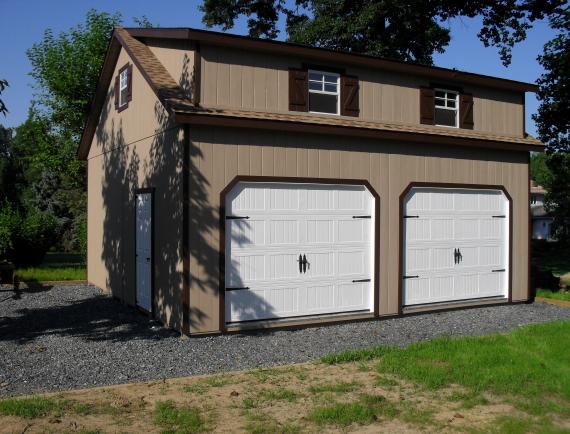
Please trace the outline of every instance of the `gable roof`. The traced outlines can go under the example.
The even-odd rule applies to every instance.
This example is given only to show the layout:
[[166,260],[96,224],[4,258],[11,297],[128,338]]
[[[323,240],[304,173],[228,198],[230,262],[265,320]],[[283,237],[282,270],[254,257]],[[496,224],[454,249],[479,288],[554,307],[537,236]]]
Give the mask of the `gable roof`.
[[[335,118],[310,115],[282,113],[265,113],[241,110],[222,110],[199,107],[187,95],[144,42],[144,38],[189,39],[193,41],[275,53],[278,46],[281,53],[330,60],[333,53],[335,62],[369,67],[426,76],[436,79],[461,82],[522,92],[536,90],[536,85],[442,68],[426,66],[356,54],[340,52],[275,41],[265,40],[187,28],[181,29],[135,29],[115,28],[112,35],[88,118],[81,138],[77,153],[79,158],[86,159],[95,133],[121,48],[125,49],[163,106],[181,122],[205,123],[204,118],[223,120],[228,125],[256,128],[286,128],[286,124],[304,124],[306,132],[312,127],[314,132],[405,140],[425,141],[425,135],[436,137],[443,143],[510,149],[543,151],[543,144],[532,136],[519,137],[495,135],[468,130],[450,130],[446,128],[429,126],[365,121],[352,118],[341,117]],[[243,119],[242,125],[235,125],[235,119]]]

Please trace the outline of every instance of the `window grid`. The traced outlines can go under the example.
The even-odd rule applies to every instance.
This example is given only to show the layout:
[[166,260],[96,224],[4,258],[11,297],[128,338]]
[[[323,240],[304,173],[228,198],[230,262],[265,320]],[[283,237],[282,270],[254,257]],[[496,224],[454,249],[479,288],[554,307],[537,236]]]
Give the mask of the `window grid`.
[[128,70],[126,69],[120,73],[119,84],[119,106],[122,106],[126,104],[126,92],[128,85]]
[[435,110],[446,110],[454,112],[455,116],[455,121],[454,125],[436,124],[437,126],[452,127],[458,128],[458,104],[459,94],[458,92],[442,89],[435,89]]
[[340,96],[339,87],[340,75],[335,73],[311,70],[309,73],[309,93],[336,96],[337,100],[336,108],[336,112],[333,113],[329,112],[322,112],[310,110],[312,113],[325,114],[334,114],[338,115],[340,112]]

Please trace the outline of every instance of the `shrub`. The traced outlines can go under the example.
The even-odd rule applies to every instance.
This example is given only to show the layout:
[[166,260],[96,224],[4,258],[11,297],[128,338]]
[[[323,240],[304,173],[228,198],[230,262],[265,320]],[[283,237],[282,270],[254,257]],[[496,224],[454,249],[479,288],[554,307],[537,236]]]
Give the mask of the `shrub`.
[[21,222],[21,226],[17,232],[14,243],[13,261],[19,265],[39,265],[42,261],[46,253],[53,244],[57,241],[59,226],[57,218],[52,213],[45,213],[33,208],[29,208],[26,213]]
[[12,253],[14,248],[14,241],[16,233],[20,225],[20,216],[18,212],[13,209],[12,205],[8,202],[4,202],[0,208],[0,260],[6,259],[10,259]]

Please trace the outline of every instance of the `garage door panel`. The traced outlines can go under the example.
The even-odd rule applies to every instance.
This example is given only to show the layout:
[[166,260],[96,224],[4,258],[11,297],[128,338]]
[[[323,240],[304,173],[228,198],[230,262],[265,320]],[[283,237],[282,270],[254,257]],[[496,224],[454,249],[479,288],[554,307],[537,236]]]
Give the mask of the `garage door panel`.
[[[455,189],[449,188],[413,188],[405,199],[404,214],[414,218],[404,218],[404,276],[419,276],[419,278],[404,280],[404,305],[432,303],[482,297],[499,296],[507,296],[508,282],[499,276],[493,270],[507,270],[508,258],[508,201],[501,191]],[[459,258],[454,257],[456,252],[460,253]],[[423,222],[429,222],[429,229]]]
[[[368,191],[361,186],[267,183],[240,183],[226,197],[226,214],[235,218],[226,221],[226,290],[226,321],[231,322],[366,310],[373,311],[373,242],[374,200]],[[299,254],[307,258],[308,266],[305,273],[299,271]],[[360,279],[371,279],[370,282],[351,282]],[[354,218],[367,216],[371,218]]]

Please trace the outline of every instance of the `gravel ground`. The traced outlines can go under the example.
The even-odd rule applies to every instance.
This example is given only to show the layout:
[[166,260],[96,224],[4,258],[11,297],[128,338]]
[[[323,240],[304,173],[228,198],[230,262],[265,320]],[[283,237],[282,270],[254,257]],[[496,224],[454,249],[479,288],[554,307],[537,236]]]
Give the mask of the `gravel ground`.
[[270,366],[315,360],[323,355],[349,349],[385,344],[402,345],[443,335],[476,335],[507,331],[525,324],[570,318],[570,309],[541,303],[491,307],[422,315],[378,321],[351,323],[295,330],[226,335],[189,339],[164,328],[90,286],[65,286],[61,285],[15,294],[10,291],[0,291],[0,396],[88,387]]

